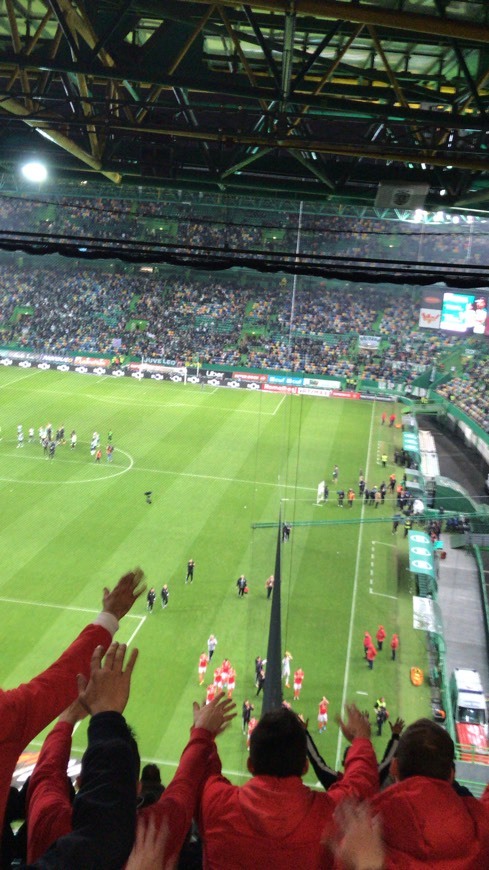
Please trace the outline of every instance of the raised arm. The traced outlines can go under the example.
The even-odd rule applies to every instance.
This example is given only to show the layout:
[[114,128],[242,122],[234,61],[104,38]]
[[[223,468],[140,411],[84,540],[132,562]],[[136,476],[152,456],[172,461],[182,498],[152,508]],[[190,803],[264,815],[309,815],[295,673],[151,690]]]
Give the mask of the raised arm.
[[0,823],[3,818],[7,794],[18,757],[27,744],[74,700],[77,694],[76,676],[80,673],[88,677],[92,653],[97,646],[107,649],[122,617],[126,614],[144,589],[141,585],[143,574],[140,568],[123,576],[112,591],[103,589],[103,609],[92,624],[88,625],[55,662],[29,682],[7,691],[0,691],[0,750],[2,758],[0,769]]
[[129,696],[131,675],[137,656],[137,650],[133,650],[125,668],[126,646],[117,644],[112,644],[102,664],[102,651],[99,647],[92,657],[90,682],[80,692],[80,700],[83,706],[93,713],[88,730],[88,747],[82,762],[81,787],[73,805],[73,831],[60,839],[31,867],[42,868],[69,868],[73,870],[84,870],[88,867],[102,867],[106,870],[119,870],[128,858],[134,841],[136,820],[136,789],[139,759],[134,739],[122,715]]

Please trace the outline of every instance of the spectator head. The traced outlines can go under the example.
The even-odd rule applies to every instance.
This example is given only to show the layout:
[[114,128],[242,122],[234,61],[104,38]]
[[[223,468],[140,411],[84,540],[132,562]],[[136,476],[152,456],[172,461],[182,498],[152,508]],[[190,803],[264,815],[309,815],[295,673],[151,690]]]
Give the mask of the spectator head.
[[160,770],[156,764],[151,763],[143,766],[139,787],[139,792],[140,796],[138,805],[139,809],[150,805],[158,801],[165,789],[161,781]]
[[395,757],[391,764],[391,773],[397,780],[403,780],[415,776],[424,776],[452,782],[454,777],[454,744],[448,733],[441,726],[426,718],[422,718],[411,724],[401,736]]
[[308,767],[306,748],[306,733],[303,725],[296,714],[288,709],[282,709],[265,714],[251,734],[248,768],[253,775],[268,775],[282,778],[292,776],[300,777],[307,771]]
[[162,785],[161,780],[161,776],[160,771],[157,765],[153,763],[151,763],[144,766],[141,773],[141,783],[144,785],[149,787],[160,786]]

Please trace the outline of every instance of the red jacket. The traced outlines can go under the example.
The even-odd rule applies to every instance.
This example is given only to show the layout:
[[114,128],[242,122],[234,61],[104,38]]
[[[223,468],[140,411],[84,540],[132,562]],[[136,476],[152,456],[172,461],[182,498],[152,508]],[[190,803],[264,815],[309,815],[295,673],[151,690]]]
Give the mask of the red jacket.
[[450,783],[426,777],[411,777],[389,787],[376,796],[372,803],[373,811],[381,813],[383,838],[387,849],[386,870],[481,870],[489,867],[489,786],[481,800],[471,797],[463,797],[457,794]]
[[147,818],[154,817],[157,830],[164,820],[168,825],[169,837],[167,847],[168,856],[174,856],[180,852],[191,824],[192,818],[196,815],[198,802],[201,796],[203,784],[209,772],[209,760],[215,750],[214,736],[206,729],[192,727],[189,741],[182,754],[178,767],[172,780],[156,803],[141,810],[141,815]]
[[96,646],[101,645],[106,649],[111,641],[111,633],[101,625],[91,624],[84,629],[78,637],[50,667],[27,683],[21,685],[17,688],[5,691],[0,690],[0,820],[3,821],[6,801],[13,773],[19,756],[28,744],[58,715],[74,700],[77,694],[76,675],[82,673],[88,678],[91,658]]
[[385,629],[381,626],[380,625],[378,631],[377,629],[376,638],[378,642],[382,642],[384,641],[386,637],[386,633]]
[[199,816],[199,826],[203,840],[204,866],[207,870],[247,870],[251,867],[270,868],[277,870],[296,870],[301,867],[311,870],[324,867],[333,867],[333,858],[321,845],[321,839],[325,826],[330,823],[336,806],[347,796],[363,799],[377,793],[379,787],[377,763],[370,740],[357,738],[353,742],[346,760],[344,777],[326,792],[311,790],[296,776],[282,778],[260,775],[252,778],[242,786],[234,786],[220,773],[221,767],[216,750],[212,757],[212,767],[215,772],[210,775],[204,786]]
[[[72,806],[70,802],[66,774],[71,748],[72,727],[68,723],[57,723],[45,740],[29,785],[28,796],[28,864],[38,860],[55,840],[71,832],[72,828]],[[195,814],[203,782],[208,772],[208,761],[215,740],[208,730],[192,728],[189,741],[183,752],[173,779],[156,803],[140,810],[140,814],[146,818],[154,817],[157,830],[164,820],[168,826],[169,838],[166,849],[170,857],[180,852]]]
[[72,743],[73,725],[59,721],[45,739],[35,767],[29,782],[27,803],[28,839],[27,864],[33,863],[40,858],[52,843],[72,830],[72,807],[67,776],[67,771]]
[[372,643],[368,648],[366,654],[367,660],[369,661],[373,661],[377,655],[377,651],[373,645]]

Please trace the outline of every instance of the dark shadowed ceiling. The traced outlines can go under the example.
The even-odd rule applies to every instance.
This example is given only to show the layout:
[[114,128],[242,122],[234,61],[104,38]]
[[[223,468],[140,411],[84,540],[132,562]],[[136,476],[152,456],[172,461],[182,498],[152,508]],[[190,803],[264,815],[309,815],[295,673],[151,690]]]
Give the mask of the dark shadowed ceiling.
[[489,4],[483,0],[386,0],[375,3],[302,0],[288,3],[264,0],[248,5],[231,0],[212,4],[201,0],[0,0],[0,170],[11,173],[22,156],[45,156],[55,177],[113,181],[115,197],[118,183],[207,191],[307,198],[323,201],[374,204],[381,181],[403,186],[427,185],[427,205],[489,211]]

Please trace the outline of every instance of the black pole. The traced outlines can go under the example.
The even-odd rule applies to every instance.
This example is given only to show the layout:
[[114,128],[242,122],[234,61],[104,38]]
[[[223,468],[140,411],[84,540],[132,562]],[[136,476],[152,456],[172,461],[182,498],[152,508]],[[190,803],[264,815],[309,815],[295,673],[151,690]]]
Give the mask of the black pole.
[[281,665],[282,655],[281,628],[281,542],[283,525],[281,519],[281,513],[279,513],[274,579],[267,654],[266,676],[262,709],[262,714],[280,709],[282,702]]

